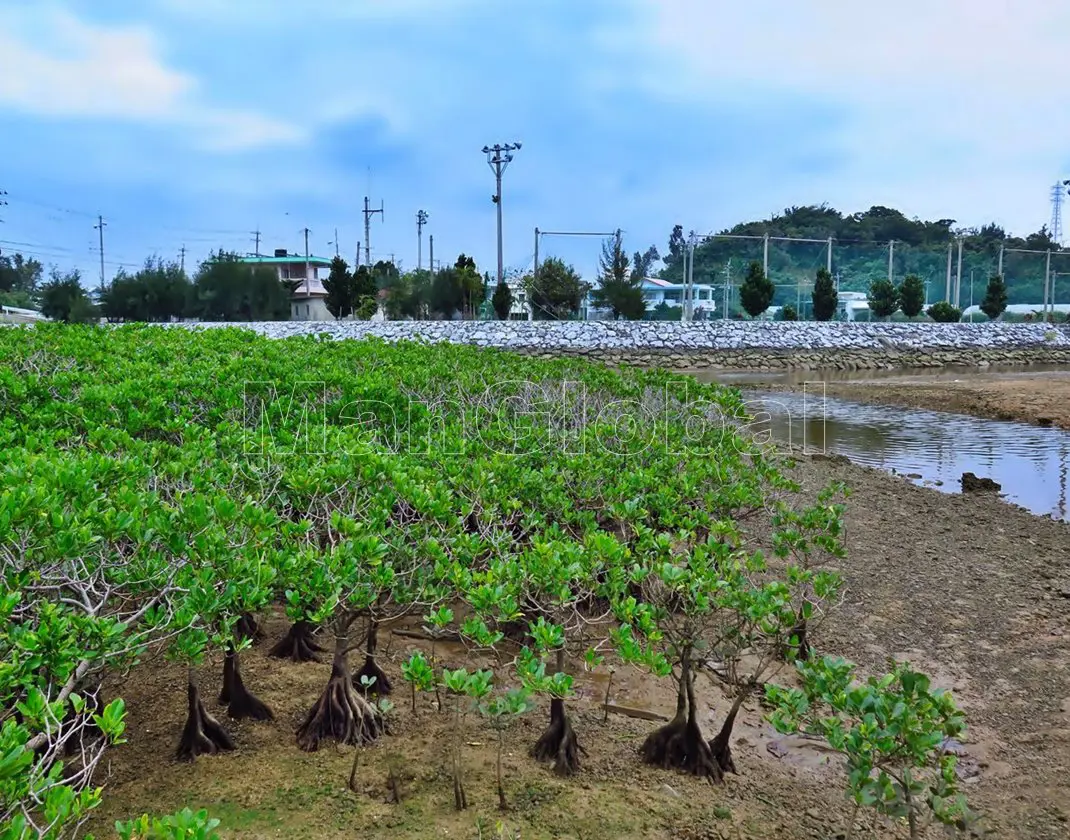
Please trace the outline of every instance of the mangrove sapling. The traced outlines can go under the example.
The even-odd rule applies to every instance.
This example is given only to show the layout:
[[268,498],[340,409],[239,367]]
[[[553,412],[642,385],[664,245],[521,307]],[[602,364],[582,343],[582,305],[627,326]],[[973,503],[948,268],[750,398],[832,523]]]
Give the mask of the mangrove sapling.
[[508,809],[508,805],[504,790],[502,764],[505,729],[518,717],[533,708],[526,689],[510,689],[504,694],[500,694],[486,701],[480,702],[478,706],[479,710],[489,721],[492,729],[496,732],[497,738],[496,765],[496,779],[500,810],[504,811]]
[[423,628],[431,638],[430,659],[428,664],[431,674],[437,707],[440,712],[444,710],[439,690],[440,682],[437,676],[438,665],[436,653],[437,642],[439,638],[447,634],[449,625],[454,621],[454,611],[446,606],[440,606],[428,612],[424,617],[425,624]]
[[[846,554],[843,542],[843,518],[845,504],[832,501],[841,494],[846,499],[850,493],[842,482],[835,482],[822,489],[814,505],[797,510],[782,501],[777,504],[772,519],[772,549],[775,557],[807,572],[821,571],[828,559],[842,559]],[[811,589],[800,585],[794,592],[796,615],[793,631],[783,648],[782,655],[787,661],[808,659],[811,654],[812,631],[815,617],[815,606],[826,600],[820,597],[815,602]]]
[[596,625],[606,616],[590,616],[585,609],[595,600],[592,596],[599,591],[606,567],[618,565],[627,554],[625,547],[610,535],[598,532],[587,533],[581,545],[552,528],[549,539],[538,539],[509,566],[516,578],[515,586],[519,608],[529,621],[529,633],[544,668],[546,655],[553,652],[556,675],[547,683],[544,670],[529,687],[536,691],[547,691],[551,696],[548,726],[530,752],[539,761],[552,762],[555,773],[564,776],[574,775],[579,769],[582,750],[565,709],[565,700],[571,689],[571,678],[565,674],[567,649],[570,644],[586,646],[585,634],[589,626]]
[[[645,663],[656,673],[672,672],[664,662],[671,661],[679,671],[676,714],[669,724],[651,734],[642,748],[645,761],[719,781],[725,772],[736,772],[729,742],[738,711],[754,686],[767,670],[780,664],[778,655],[795,624],[792,596],[797,587],[814,585],[815,597],[834,592],[839,580],[829,572],[812,573],[790,565],[784,582],[771,574],[761,553],[749,554],[738,548],[739,534],[733,522],[717,523],[705,541],[688,546],[686,539],[673,539],[664,534],[649,536],[643,545],[639,562],[630,573],[630,582],[639,584],[643,600],[619,593],[614,607],[622,626],[612,634],[624,660]],[[694,686],[696,674],[706,671],[721,662],[736,696],[719,734],[707,744],[701,742]],[[745,672],[738,666],[745,654],[749,661]]]
[[[523,649],[518,660],[518,673],[525,687],[530,691],[546,694],[550,697],[550,720],[547,728],[531,748],[530,755],[540,762],[551,763],[556,774],[564,776],[574,775],[579,769],[581,755],[587,753],[579,743],[569,718],[565,711],[564,701],[572,695],[573,678],[564,671],[564,635],[561,628],[547,623],[541,618],[529,628],[539,655],[528,648]],[[547,675],[545,658],[549,649],[553,651],[556,669],[552,675]]]
[[[359,793],[356,780],[359,758],[362,746],[358,743],[354,749],[354,755],[348,782],[349,789],[355,793]],[[384,730],[388,716],[393,709],[393,704],[387,698],[379,698],[375,704],[384,722]],[[363,694],[368,695],[372,688],[372,678],[364,677]],[[393,781],[393,770],[391,766],[391,778]],[[396,784],[393,789],[396,795]]]
[[[803,687],[796,690],[767,685],[767,698],[778,707],[770,718],[778,732],[787,733],[802,731],[823,736],[832,748],[846,757],[847,792],[856,807],[870,805],[880,814],[906,821],[912,840],[921,839],[932,822],[968,829],[977,819],[958,788],[955,756],[947,750],[949,739],[959,738],[965,730],[965,719],[949,692],[932,688],[928,677],[899,662],[890,674],[856,681],[853,665],[839,658],[825,657],[797,664]],[[853,818],[846,835],[852,834]]]
[[437,683],[436,676],[427,659],[421,651],[413,651],[408,660],[401,663],[402,678],[410,684],[412,709],[414,715],[417,710],[417,691],[424,692],[430,691]]
[[478,671],[470,673],[464,668],[454,670],[444,669],[442,673],[442,685],[454,698],[452,736],[451,765],[455,806],[456,810],[466,810],[468,803],[463,781],[462,732],[467,697],[468,702],[480,700],[490,693],[492,686],[492,673],[488,671]]

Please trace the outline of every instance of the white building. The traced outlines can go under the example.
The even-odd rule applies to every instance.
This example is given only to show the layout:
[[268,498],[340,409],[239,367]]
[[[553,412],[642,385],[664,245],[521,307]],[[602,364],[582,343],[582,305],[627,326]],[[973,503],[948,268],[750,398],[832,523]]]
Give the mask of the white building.
[[4,305],[0,305],[0,323],[30,323],[48,320],[39,311]]
[[[1042,303],[1036,304],[1011,304],[1006,307],[1005,314],[1024,315],[1033,315],[1035,321],[1045,321],[1044,307]],[[963,320],[971,321],[982,313],[979,305],[972,305],[963,310]],[[1062,314],[1070,315],[1070,304],[1049,304],[1049,309]]]
[[[648,312],[663,303],[673,307],[682,309],[684,296],[687,286],[682,283],[674,283],[657,278],[645,278],[642,284],[643,297],[647,307]],[[705,312],[705,317],[711,317],[716,310],[715,291],[712,285],[696,283],[691,285],[693,297],[693,307],[696,317],[704,317],[698,313]]]
[[241,260],[246,263],[275,267],[280,280],[290,282],[298,281],[299,285],[294,290],[291,303],[291,320],[312,321],[334,321],[334,317],[326,307],[325,301],[327,294],[319,272],[322,268],[325,276],[329,273],[331,262],[329,258],[310,256],[306,259],[302,256],[288,254],[287,249],[276,249],[272,257],[248,257]]
[[837,319],[848,321],[869,321],[871,318],[868,300],[868,295],[864,292],[842,291],[838,293]]

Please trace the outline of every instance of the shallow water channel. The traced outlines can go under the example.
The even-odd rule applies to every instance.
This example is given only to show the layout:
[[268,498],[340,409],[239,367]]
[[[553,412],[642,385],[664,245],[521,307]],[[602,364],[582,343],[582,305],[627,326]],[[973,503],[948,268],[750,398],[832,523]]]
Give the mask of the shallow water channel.
[[[1038,514],[1070,522],[1068,467],[1070,463],[1070,431],[903,407],[860,403],[824,397],[820,381],[800,392],[763,391],[758,387],[746,387],[742,393],[758,423],[751,425],[755,431],[766,434],[802,453],[837,453],[857,462],[899,474],[915,482],[951,493],[961,492],[961,476],[965,471],[1000,482],[1004,499]],[[755,382],[736,376],[704,371],[697,374],[699,380],[735,385]],[[821,379],[820,372],[808,372],[805,382]],[[767,373],[761,376],[767,382],[775,380]]]

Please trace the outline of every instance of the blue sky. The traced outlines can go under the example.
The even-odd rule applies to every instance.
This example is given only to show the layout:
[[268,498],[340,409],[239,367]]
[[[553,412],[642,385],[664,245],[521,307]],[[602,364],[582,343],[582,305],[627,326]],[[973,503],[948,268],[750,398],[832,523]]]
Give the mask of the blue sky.
[[[417,263],[416,211],[426,209],[437,258],[450,261],[463,250],[492,274],[496,263],[493,177],[480,150],[485,143],[523,141],[504,181],[505,263],[520,270],[532,263],[533,229],[623,230],[628,249],[664,248],[673,223],[706,232],[799,204],[827,202],[848,212],[883,203],[924,218],[955,218],[963,225],[996,221],[1021,234],[1049,221],[1048,185],[1070,174],[1070,109],[1060,108],[1070,37],[1070,12],[1047,0],[901,2],[876,11],[850,2],[674,0],[226,0],[0,0],[0,188],[10,193],[0,213],[0,249],[38,253],[43,262],[83,269],[88,285],[98,284],[96,213],[105,216],[106,274],[156,253],[174,259],[185,245],[189,269],[213,247],[252,251],[252,230],[262,231],[262,249],[303,247],[300,229],[309,227],[312,252],[331,255],[337,227],[342,255],[354,261],[364,195],[385,203],[385,217],[372,220],[373,259],[394,255],[407,268]],[[597,269],[598,240],[547,240],[542,252],[563,256],[589,276]]]

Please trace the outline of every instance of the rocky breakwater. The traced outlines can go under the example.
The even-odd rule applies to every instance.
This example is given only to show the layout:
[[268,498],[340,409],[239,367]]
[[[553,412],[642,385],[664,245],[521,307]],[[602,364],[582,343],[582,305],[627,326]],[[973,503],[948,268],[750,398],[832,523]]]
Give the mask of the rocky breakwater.
[[610,322],[389,321],[385,322],[344,321],[340,322],[260,322],[242,325],[209,323],[176,325],[201,328],[241,326],[275,338],[314,334],[331,340],[377,338],[388,341],[448,342],[506,349],[542,356],[581,355],[612,364],[657,365],[671,367],[716,367],[754,369],[803,368],[865,369],[1043,363],[1070,364],[1070,327],[1065,325],[988,323],[984,324],[760,322]]

